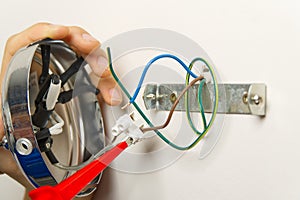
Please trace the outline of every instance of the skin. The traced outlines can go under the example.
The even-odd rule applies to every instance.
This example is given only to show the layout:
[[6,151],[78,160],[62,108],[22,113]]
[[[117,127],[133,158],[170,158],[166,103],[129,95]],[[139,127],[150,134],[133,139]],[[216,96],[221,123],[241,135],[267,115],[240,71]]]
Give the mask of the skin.
[[[94,73],[94,76],[100,78],[98,86],[101,92],[101,96],[108,105],[116,105],[120,104],[122,100],[120,91],[107,67],[106,59],[106,54],[100,49],[101,43],[95,39],[85,30],[76,26],[70,26],[54,25],[47,23],[39,23],[33,25],[25,30],[10,37],[7,41],[3,57],[1,73],[0,78],[2,82],[10,61],[14,55],[20,48],[24,47],[33,42],[46,38],[58,39],[64,41],[78,54],[86,58]],[[27,191],[34,189],[21,172],[10,152],[0,147],[0,156],[1,160],[0,165],[0,173],[5,173],[23,185]],[[0,142],[4,135],[4,130],[2,118],[2,109],[0,109]],[[101,56],[101,62],[98,61]]]

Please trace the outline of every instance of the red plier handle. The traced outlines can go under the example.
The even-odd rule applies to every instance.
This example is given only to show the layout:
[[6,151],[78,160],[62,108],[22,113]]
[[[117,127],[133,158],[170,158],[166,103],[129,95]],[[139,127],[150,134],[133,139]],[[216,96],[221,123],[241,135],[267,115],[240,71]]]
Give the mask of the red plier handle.
[[31,191],[30,191],[29,195],[32,200],[69,200],[73,198],[89,183],[109,165],[115,158],[131,144],[130,140],[122,142],[117,145],[111,149],[95,160],[93,161],[83,168],[79,170],[71,176],[55,186],[43,186]]

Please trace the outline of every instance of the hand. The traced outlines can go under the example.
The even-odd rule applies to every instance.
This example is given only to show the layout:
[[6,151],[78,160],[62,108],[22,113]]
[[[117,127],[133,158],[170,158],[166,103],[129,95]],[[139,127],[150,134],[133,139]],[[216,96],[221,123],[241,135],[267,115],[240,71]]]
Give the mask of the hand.
[[[57,39],[65,41],[76,53],[84,57],[88,55],[87,59],[95,75],[101,78],[100,79],[101,84],[97,85],[105,102],[111,105],[117,105],[121,103],[122,97],[120,92],[110,72],[107,68],[108,64],[106,55],[100,48],[100,42],[98,41],[82,28],[74,26],[68,26],[54,25],[47,23],[38,23],[19,33],[10,37],[7,41],[3,58],[0,80],[2,82],[9,63],[14,54],[21,48],[33,42],[46,38]],[[7,174],[18,181],[27,188],[31,189],[31,186],[21,172],[12,156],[10,152],[0,148],[0,171]],[[1,112],[0,117],[0,142],[4,135],[4,131]]]

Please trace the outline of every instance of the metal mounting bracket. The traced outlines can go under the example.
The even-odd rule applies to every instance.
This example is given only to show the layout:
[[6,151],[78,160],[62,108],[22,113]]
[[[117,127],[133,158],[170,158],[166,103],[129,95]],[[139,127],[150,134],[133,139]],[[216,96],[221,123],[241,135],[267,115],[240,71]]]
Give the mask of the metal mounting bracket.
[[[254,83],[255,84],[218,84],[219,90],[219,102],[218,113],[235,114],[249,114],[261,116],[266,116],[266,85]],[[169,111],[177,97],[186,86],[183,84],[147,84],[144,91],[143,98],[144,103],[147,110]],[[204,111],[208,113],[212,111],[212,106],[213,99],[214,89],[212,84],[208,84],[203,87],[202,94],[203,103]],[[190,111],[193,112],[199,112],[199,106],[197,98],[198,92],[198,85],[193,85],[189,91]],[[175,110],[178,111],[185,111],[184,99],[181,99]]]

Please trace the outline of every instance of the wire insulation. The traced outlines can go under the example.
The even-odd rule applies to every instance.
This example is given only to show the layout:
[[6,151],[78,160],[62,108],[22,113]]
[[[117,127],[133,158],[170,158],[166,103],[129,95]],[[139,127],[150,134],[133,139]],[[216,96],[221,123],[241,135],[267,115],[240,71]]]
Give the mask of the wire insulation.
[[145,78],[146,74],[148,71],[151,65],[156,61],[163,58],[170,58],[176,60],[187,72],[190,75],[194,78],[197,78],[197,74],[196,76],[185,63],[177,57],[173,55],[169,54],[163,54],[159,55],[150,60],[146,65],[143,71],[137,87],[131,99],[130,97],[130,103],[133,103],[137,97],[138,94]]
[[[185,146],[181,146],[177,145],[165,137],[157,128],[153,130],[162,140],[172,147],[179,150],[186,150],[190,149],[196,145],[206,134],[211,126],[213,121],[214,121],[218,106],[218,88],[215,74],[213,70],[207,63],[204,59],[200,58],[196,58],[191,62],[190,66],[187,71],[188,76],[187,81],[191,75],[193,78],[197,78],[198,76],[196,75],[190,70],[195,62],[202,59],[209,69],[212,76],[214,87],[214,96],[215,94],[214,102],[214,106],[212,112],[212,116],[211,116],[209,124],[207,128],[205,128],[203,132],[199,132],[198,137],[190,144]],[[134,100],[135,100],[142,84],[147,71],[152,63],[157,60],[160,56],[158,56],[148,62],[149,63],[151,64],[147,64],[143,72],[143,74],[140,80],[134,96],[132,98],[131,96],[123,84],[118,77],[114,70],[112,62],[111,52],[109,46],[107,49],[108,60],[109,62],[109,67],[113,77],[121,89],[125,94],[130,101],[130,102],[135,108],[145,121],[151,128],[156,128],[137,104]],[[203,84],[200,83],[198,91],[198,99],[199,101],[200,111],[204,113],[201,96]],[[186,66],[180,59],[176,57],[176,59],[174,58],[176,60],[183,66]],[[203,115],[201,116],[205,118],[205,114],[201,114]],[[181,64],[182,62],[184,65]],[[194,131],[197,130],[196,128]],[[167,54],[162,54],[165,55]],[[171,56],[174,57],[176,56]]]
[[144,128],[140,129],[144,132],[152,131],[162,129],[166,127],[169,123],[171,120],[171,119],[176,107],[178,104],[181,98],[185,95],[188,90],[189,89],[197,82],[201,80],[203,80],[204,77],[202,76],[200,76],[196,78],[180,93],[180,94],[177,98],[173,104],[171,108],[168,116],[166,121],[163,125],[152,127]]

